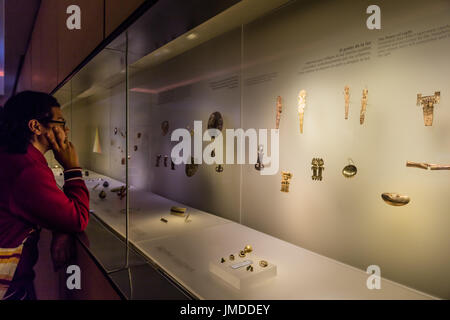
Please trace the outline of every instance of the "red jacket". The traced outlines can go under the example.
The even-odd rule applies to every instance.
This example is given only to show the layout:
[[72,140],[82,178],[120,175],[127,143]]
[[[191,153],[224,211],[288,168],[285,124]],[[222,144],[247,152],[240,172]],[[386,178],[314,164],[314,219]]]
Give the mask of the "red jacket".
[[33,268],[38,258],[38,250],[37,243],[39,239],[39,232],[34,232],[29,236],[31,230],[41,227],[62,232],[81,232],[86,228],[89,217],[89,192],[82,178],[81,169],[73,169],[65,172],[65,183],[62,191],[57,185],[52,171],[48,166],[47,162],[42,153],[30,144],[26,154],[10,154],[0,149],[0,248],[17,248],[27,237],[18,265],[6,295],[19,293],[22,298],[23,290],[27,291],[34,278]]
[[53,230],[65,232],[81,232],[86,228],[89,217],[89,192],[81,177],[66,180],[62,191],[57,185],[52,171],[48,166],[46,159],[40,151],[30,144],[26,154],[10,154],[0,150],[0,247],[5,248],[18,247],[33,227],[38,226]]

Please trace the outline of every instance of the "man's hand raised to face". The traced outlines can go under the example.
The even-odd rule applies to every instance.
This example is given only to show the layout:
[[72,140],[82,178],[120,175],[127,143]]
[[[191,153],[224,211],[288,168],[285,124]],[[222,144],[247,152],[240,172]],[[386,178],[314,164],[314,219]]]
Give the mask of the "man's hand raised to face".
[[58,127],[54,127],[46,133],[46,137],[54,154],[55,159],[60,163],[62,167],[66,170],[80,166],[77,153],[73,145],[67,138],[66,134],[62,128]]

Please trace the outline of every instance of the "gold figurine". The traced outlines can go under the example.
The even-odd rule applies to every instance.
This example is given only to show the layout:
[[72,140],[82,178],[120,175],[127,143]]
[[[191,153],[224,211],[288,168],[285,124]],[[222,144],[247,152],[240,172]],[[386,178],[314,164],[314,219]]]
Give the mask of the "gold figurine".
[[368,95],[368,89],[363,89],[362,97],[361,102],[360,122],[361,126],[364,122],[365,118],[365,114],[367,105]]
[[439,103],[440,101],[440,92],[435,92],[434,96],[422,96],[422,94],[417,94],[417,106],[423,106],[423,114],[425,126],[432,126],[433,121],[433,117],[434,105]]
[[221,261],[222,264],[223,262],[224,264],[225,260],[222,256]]
[[244,249],[245,254],[246,253],[249,253],[253,251],[252,246],[250,245],[246,245]]
[[232,254],[230,254],[229,259],[230,261],[234,261],[235,260],[235,256]]
[[306,92],[305,90],[301,90],[299,93],[298,98],[298,109],[300,124],[300,133],[303,133],[303,126],[304,114],[304,110],[306,106]]
[[318,181],[316,180],[322,181],[322,174],[324,170],[324,163],[323,159],[319,158],[313,158],[312,161],[312,166],[311,168],[313,172],[312,179],[313,180]]
[[268,266],[268,262],[264,260],[261,260],[259,263],[259,265],[263,268],[267,267]]
[[276,108],[276,129],[279,129],[280,118],[282,111],[282,100],[281,96],[279,96],[277,97]]
[[289,187],[290,181],[293,175],[289,172],[282,171],[282,175],[281,190],[279,191],[284,192],[289,192]]
[[246,256],[246,252],[243,250],[242,249],[239,253],[239,257],[243,257],[242,258]]
[[345,119],[348,119],[349,107],[350,93],[350,89],[348,85],[347,84],[344,88],[345,107]]

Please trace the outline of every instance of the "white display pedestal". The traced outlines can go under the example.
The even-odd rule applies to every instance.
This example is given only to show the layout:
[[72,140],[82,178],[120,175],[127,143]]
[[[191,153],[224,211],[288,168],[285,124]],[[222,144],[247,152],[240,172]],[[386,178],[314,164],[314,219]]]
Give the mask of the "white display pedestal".
[[[265,267],[261,267],[259,263],[262,259],[251,254],[247,254],[246,257],[242,258],[236,255],[234,260],[230,262],[229,257],[223,257],[227,260],[221,264],[220,260],[209,263],[209,271],[229,284],[238,289],[244,289],[269,279],[276,276],[277,272],[277,266],[266,260],[269,264]],[[247,270],[247,266],[251,264],[253,271]]]

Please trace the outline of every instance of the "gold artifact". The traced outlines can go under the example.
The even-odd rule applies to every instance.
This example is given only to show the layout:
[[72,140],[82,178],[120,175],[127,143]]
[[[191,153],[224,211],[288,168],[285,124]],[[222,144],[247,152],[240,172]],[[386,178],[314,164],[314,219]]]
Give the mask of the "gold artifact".
[[324,163],[323,159],[319,158],[313,158],[312,161],[312,166],[311,168],[313,172],[312,180],[316,180],[322,181],[322,173],[324,170]]
[[191,177],[197,172],[198,168],[199,165],[194,163],[194,159],[195,158],[191,157],[191,163],[187,163],[185,166],[185,174],[189,177]]
[[253,251],[252,246],[250,245],[246,245],[244,249],[245,254],[246,253],[249,253]]
[[169,129],[169,123],[166,119],[166,121],[164,121],[161,123],[162,135],[164,136],[168,133]]
[[219,173],[223,172],[224,170],[223,165],[219,164],[219,165],[215,167],[215,171]]
[[259,263],[260,266],[264,268],[268,266],[268,262],[264,260],[261,260]]
[[348,85],[347,84],[344,88],[345,107],[345,119],[348,119],[349,107],[350,94],[350,90]]
[[276,129],[279,129],[280,118],[282,111],[282,100],[281,96],[279,96],[277,97],[276,108]]
[[229,259],[229,260],[234,261],[235,259],[234,255],[232,254],[230,254]]
[[[223,118],[220,112],[215,112],[211,114],[208,120],[208,129],[216,129],[220,131],[222,131],[223,127]],[[212,150],[211,153],[211,157],[215,157],[215,150]],[[211,138],[214,142],[215,137],[216,136],[212,136]],[[217,171],[220,172],[222,171]]]
[[282,175],[281,188],[280,192],[289,192],[289,187],[290,181],[293,175],[289,172],[282,171]]
[[264,152],[263,151],[263,146],[261,143],[258,147],[258,154],[257,163],[255,165],[255,169],[259,171],[264,168],[263,159]]
[[134,145],[134,151],[136,152],[138,150],[138,146],[136,145]]
[[222,264],[223,262],[224,264],[225,260],[222,256],[221,261]]
[[246,269],[248,271],[254,272],[252,271],[254,270],[252,265],[248,265]]
[[365,114],[367,105],[368,97],[368,89],[363,89],[362,97],[361,102],[360,122],[361,126],[364,122],[365,118]]
[[120,186],[122,187],[117,187],[110,190],[111,192],[116,193],[120,191],[121,189],[125,187],[126,186]]
[[101,199],[105,199],[106,197],[106,193],[103,189],[99,194],[99,198]]
[[140,139],[142,135],[139,131],[137,134],[137,138]]
[[303,126],[304,114],[304,110],[306,106],[306,92],[305,90],[301,90],[299,93],[298,98],[298,109],[300,124],[300,133],[303,133]]
[[159,220],[165,223],[169,223],[168,222],[165,218],[162,218]]
[[436,164],[420,163],[415,162],[407,161],[406,166],[409,167],[414,167],[423,169],[428,170],[428,169],[433,170],[450,170],[450,165],[440,165]]
[[114,188],[110,190],[111,192],[115,193],[119,196],[121,200],[125,197],[127,193],[127,189],[126,186],[122,186],[120,187]]
[[434,96],[422,96],[422,94],[417,94],[417,106],[423,106],[423,114],[425,126],[432,126],[433,121],[433,117],[434,105],[439,103],[440,101],[440,92],[438,91],[439,92],[435,92]]
[[353,159],[349,159],[349,165],[345,166],[342,171],[342,173],[346,178],[350,178],[356,175],[357,171],[357,169],[352,160]]
[[246,255],[245,251],[243,250],[242,249],[239,253],[240,258],[241,257],[245,257]]
[[429,166],[427,163],[419,163],[408,161],[406,163],[407,168],[408,167],[414,167],[423,169],[428,170]]
[[161,162],[162,155],[158,154],[160,155],[157,155],[156,160],[156,165],[154,166],[159,167],[160,166],[160,162]]
[[208,124],[207,128],[210,129],[217,129],[220,131],[222,131],[223,125],[223,118],[220,112],[215,112],[211,114],[208,120]]
[[407,204],[411,201],[410,200],[409,196],[405,195],[401,195],[396,193],[383,193],[381,196],[384,201],[390,205],[395,206],[402,206]]
[[170,210],[170,212],[173,216],[174,215],[178,216],[183,217],[185,216],[186,208],[180,207],[178,207],[172,206]]
[[430,169],[431,170],[450,170],[450,165],[441,165],[431,164],[429,165]]

